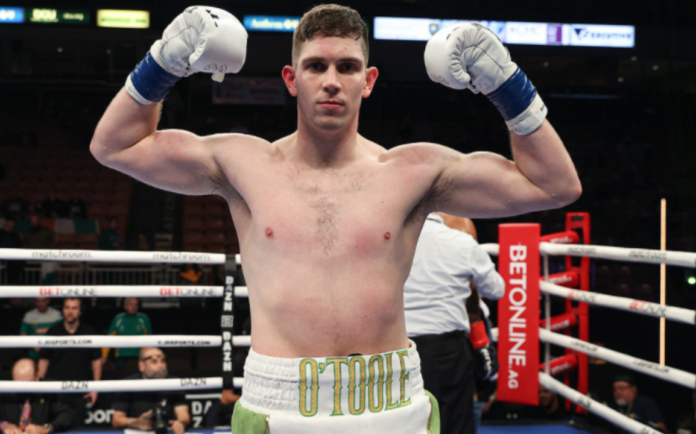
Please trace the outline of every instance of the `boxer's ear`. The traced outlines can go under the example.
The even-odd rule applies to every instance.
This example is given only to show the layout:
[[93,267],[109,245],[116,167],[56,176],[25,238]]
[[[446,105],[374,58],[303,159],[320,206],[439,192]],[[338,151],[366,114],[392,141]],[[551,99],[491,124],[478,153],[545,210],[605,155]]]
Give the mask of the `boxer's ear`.
[[368,98],[372,92],[379,74],[379,73],[376,67],[371,67],[366,69],[366,78],[362,94],[363,98]]
[[283,68],[282,73],[282,77],[290,94],[294,97],[298,96],[297,95],[297,87],[296,82],[295,67],[287,65]]

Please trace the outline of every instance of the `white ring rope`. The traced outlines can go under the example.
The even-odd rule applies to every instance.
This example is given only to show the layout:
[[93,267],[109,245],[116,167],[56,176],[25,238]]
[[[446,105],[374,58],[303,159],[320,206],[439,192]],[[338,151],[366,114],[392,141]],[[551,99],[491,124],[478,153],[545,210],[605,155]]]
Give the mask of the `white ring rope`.
[[155,285],[68,285],[66,286],[0,286],[0,298],[18,297],[22,298],[45,297],[145,297],[157,298],[162,297],[223,297],[224,287],[220,286],[177,286]]
[[[89,335],[82,335],[69,337],[49,336],[0,336],[0,348],[33,348],[37,347],[46,348],[129,348],[152,347],[222,347],[222,336],[198,335],[151,335],[147,336]],[[251,336],[239,335],[233,337],[232,345],[238,347],[251,347]]]
[[[127,392],[150,391],[191,390],[216,389],[222,389],[223,382],[221,377],[203,377],[198,378],[157,379],[139,380],[113,380],[91,381],[0,381],[0,393],[20,393],[24,392],[35,393],[70,393],[103,392]],[[243,378],[235,377],[232,382],[235,388],[243,387]]]
[[[670,265],[692,268],[696,268],[696,253],[686,252],[614,247],[593,245],[571,245],[541,242],[540,245],[540,253],[550,255],[563,255],[579,257],[589,257],[599,259],[618,260],[622,261],[659,264],[663,263]],[[490,255],[495,256],[499,256],[499,245],[495,243],[480,244],[484,251]]]
[[540,284],[540,290],[545,293],[581,302],[585,302],[590,304],[618,309],[655,317],[663,317],[670,320],[695,325],[696,323],[696,311],[687,309],[670,306],[663,306],[658,304],[622,297],[613,296],[590,292],[570,289],[553,284],[542,280]]
[[555,392],[578,405],[620,427],[625,429],[630,432],[640,434],[661,434],[661,432],[628,417],[608,407],[569,387],[543,372],[539,372],[539,383],[548,389]]
[[572,245],[554,244],[542,242],[540,245],[540,251],[542,254],[555,255],[563,255],[581,257],[588,257],[600,259],[618,260],[622,261],[659,264],[663,263],[670,265],[692,268],[696,268],[696,253],[671,251],[652,250],[646,249],[613,247],[593,245]]
[[556,333],[550,332],[540,327],[539,332],[540,341],[547,342],[577,351],[642,373],[692,389],[696,389],[696,375],[691,373],[674,368],[664,366],[624,354],[577,339]]
[[226,263],[226,255],[222,254],[198,252],[156,252],[122,251],[74,250],[56,250],[16,249],[0,248],[0,260],[52,261],[69,262],[98,262],[121,263],[169,263],[222,264]]
[[238,286],[234,288],[234,295],[237,297],[244,298],[248,298],[248,287],[244,286]]

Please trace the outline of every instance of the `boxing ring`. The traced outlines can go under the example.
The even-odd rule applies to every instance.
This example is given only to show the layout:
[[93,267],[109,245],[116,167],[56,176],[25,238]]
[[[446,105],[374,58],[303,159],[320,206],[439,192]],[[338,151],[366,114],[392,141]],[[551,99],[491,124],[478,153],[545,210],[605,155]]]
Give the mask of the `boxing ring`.
[[103,285],[37,286],[1,286],[0,298],[26,298],[41,297],[58,298],[127,297],[194,297],[224,298],[221,316],[221,335],[171,335],[121,336],[83,335],[71,337],[31,336],[0,336],[0,348],[100,348],[179,347],[222,347],[222,377],[137,380],[67,381],[20,382],[14,381],[0,381],[0,393],[34,392],[39,393],[67,393],[182,390],[180,391],[243,388],[243,377],[234,378],[232,372],[232,347],[250,347],[251,336],[233,335],[234,308],[233,297],[248,298],[248,292],[245,286],[234,286],[235,279],[241,268],[241,255],[232,255],[190,252],[151,252],[66,250],[0,249],[0,260],[17,260],[106,263],[173,264],[225,265],[225,286],[161,286],[155,285],[125,286]]
[[[539,304],[531,291],[525,305],[534,316],[525,326],[530,338],[529,343],[544,343],[544,360],[531,363],[532,374],[519,378],[530,384],[538,400],[538,386],[542,385],[581,407],[630,432],[656,434],[660,432],[634,420],[588,397],[588,355],[639,372],[692,389],[696,389],[696,376],[691,373],[643,360],[589,343],[589,304],[628,311],[644,315],[695,325],[696,311],[637,300],[589,292],[589,258],[595,258],[696,268],[696,253],[662,251],[589,245],[589,215],[584,213],[569,213],[566,221],[566,232],[541,237],[539,225],[501,225],[501,244],[484,244],[483,248],[491,255],[500,257],[499,267],[507,285],[514,280],[501,268],[510,264],[509,250],[515,252],[524,241],[529,249],[525,266],[531,276],[540,275],[539,280],[532,278],[527,281],[527,291],[536,284],[544,299],[544,315],[541,321]],[[235,286],[235,282],[241,279],[242,263],[240,255],[185,252],[118,252],[75,250],[0,249],[0,260],[17,260],[112,263],[192,263],[204,265],[225,265],[225,286],[102,286],[96,285],[74,286],[2,286],[0,297],[8,298],[50,297],[54,298],[135,297],[223,297],[220,317],[221,335],[82,336],[66,337],[34,336],[0,336],[0,348],[43,348],[164,347],[222,347],[222,376],[216,377],[138,380],[63,381],[22,382],[0,381],[0,393],[21,392],[54,393],[190,390],[243,388],[244,378],[233,376],[232,356],[233,348],[251,346],[251,336],[234,335],[234,298],[248,298],[247,286]],[[532,404],[528,397],[520,399],[513,393],[501,396],[500,391],[511,347],[501,347],[502,340],[511,338],[506,331],[510,324],[501,317],[498,329],[493,329],[493,340],[499,341],[499,358],[501,369],[498,376],[499,400]],[[575,428],[561,425],[514,426],[515,433],[526,432],[582,432]],[[548,256],[565,256],[566,272],[549,275]],[[550,314],[550,296],[566,299],[566,312],[552,318]],[[551,344],[563,347],[567,353],[563,356],[551,360],[550,349]],[[490,434],[508,432],[507,428],[488,425],[481,428],[481,432]],[[568,373],[574,369],[578,372],[576,389],[571,388]],[[504,300],[518,288],[507,286]],[[578,338],[570,336],[572,327],[577,327]],[[531,234],[519,236],[520,227]],[[573,257],[580,258],[580,265],[572,263]],[[559,375],[565,376],[562,382],[553,377]],[[534,354],[530,353],[530,360],[535,361]],[[515,262],[512,269],[522,266]]]
[[[500,257],[499,270],[506,282],[506,296],[499,303],[499,327],[492,330],[493,340],[499,341],[498,355],[501,368],[498,374],[498,399],[508,402],[538,405],[538,386],[542,385],[580,407],[630,432],[656,434],[660,432],[612,409],[588,397],[588,356],[691,389],[696,389],[696,374],[645,360],[589,343],[589,304],[632,312],[639,314],[692,325],[696,325],[696,311],[662,304],[589,292],[589,258],[696,268],[696,253],[589,245],[589,213],[568,213],[565,232],[540,237],[540,224],[513,224],[500,226],[500,244],[485,244],[481,246],[491,255]],[[534,352],[529,353],[532,364],[527,371],[527,385],[536,386],[519,393],[504,377],[511,364],[520,353],[521,339],[514,339],[524,327],[529,333],[524,337],[544,344],[544,361],[534,365]],[[566,300],[566,313],[552,317],[550,313],[550,296],[560,297]],[[565,256],[566,272],[549,274],[549,256]],[[522,324],[519,313],[521,306],[530,309],[538,320]],[[551,344],[563,347],[567,353],[563,356],[551,360],[550,349]],[[578,370],[576,390],[570,387],[568,372]],[[511,294],[526,285],[525,303]],[[539,319],[539,307],[535,300],[543,294],[544,306],[543,318]],[[513,345],[501,346],[501,337],[504,332],[509,345],[512,336]],[[529,279],[522,279],[519,272],[522,268],[530,274]],[[577,325],[578,338],[570,337],[570,330]],[[506,308],[517,309],[513,315],[505,315]],[[580,265],[573,265],[572,258],[580,258]],[[538,366],[538,381],[534,377],[534,366]],[[501,399],[501,387],[509,392]],[[558,375],[564,375],[564,382],[554,379]],[[522,259],[522,249],[530,255]],[[541,275],[539,281],[534,280],[534,274]],[[535,285],[539,292],[530,291]],[[584,244],[576,245],[582,240]]]

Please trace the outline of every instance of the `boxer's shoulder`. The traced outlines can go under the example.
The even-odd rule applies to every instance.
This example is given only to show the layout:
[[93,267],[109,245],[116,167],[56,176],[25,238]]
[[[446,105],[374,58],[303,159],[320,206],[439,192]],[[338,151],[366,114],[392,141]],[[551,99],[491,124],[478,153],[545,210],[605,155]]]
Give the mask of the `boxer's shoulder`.
[[397,146],[384,153],[381,157],[381,161],[386,162],[405,167],[421,166],[437,170],[440,165],[446,162],[463,157],[464,155],[454,150],[442,145],[425,142],[414,143]]
[[209,145],[213,147],[216,156],[219,161],[227,160],[242,161],[256,157],[261,158],[271,156],[276,150],[274,144],[262,138],[253,135],[234,133],[226,133],[222,134],[216,134],[204,137],[203,140]]

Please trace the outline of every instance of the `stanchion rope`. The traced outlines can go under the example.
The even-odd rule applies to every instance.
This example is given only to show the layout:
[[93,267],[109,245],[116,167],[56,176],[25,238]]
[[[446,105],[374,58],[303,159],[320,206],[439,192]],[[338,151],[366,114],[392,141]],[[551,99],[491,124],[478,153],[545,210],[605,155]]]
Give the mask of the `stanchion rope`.
[[[100,335],[58,336],[0,336],[0,348],[101,348],[105,347],[114,348],[168,347],[222,347],[222,337],[218,335],[159,335],[137,336]],[[232,346],[243,347],[249,347],[251,343],[251,336],[239,335],[232,338]]]
[[[202,377],[196,378],[125,380],[79,381],[0,381],[0,393],[75,393],[98,392],[123,392],[187,390],[222,389],[223,382],[221,377]],[[244,381],[242,377],[234,377],[234,388],[243,388]]]

